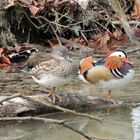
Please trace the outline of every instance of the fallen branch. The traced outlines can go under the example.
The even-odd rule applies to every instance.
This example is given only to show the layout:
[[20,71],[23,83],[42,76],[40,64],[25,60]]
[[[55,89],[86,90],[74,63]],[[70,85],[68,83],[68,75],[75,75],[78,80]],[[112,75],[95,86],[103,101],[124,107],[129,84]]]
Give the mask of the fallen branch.
[[135,52],[140,51],[140,47],[136,48],[134,48],[130,50],[127,51],[128,54],[134,53]]
[[14,6],[14,0],[12,0],[11,3],[4,7],[5,11],[6,10],[11,7]]
[[5,101],[18,97],[20,97],[22,95],[19,93],[9,96],[7,96],[3,98],[0,99],[0,104],[1,104]]
[[41,106],[45,106],[47,109],[48,107],[62,111],[66,113],[66,112],[69,113],[79,116],[86,117],[90,119],[93,119],[100,122],[103,122],[103,119],[95,117],[95,116],[84,113],[76,112],[78,111],[68,109],[63,107],[61,107],[57,105],[55,105],[45,100],[46,101],[41,101],[34,99],[33,98],[22,95],[19,93],[17,94],[16,94],[9,96],[6,97],[1,99],[0,101],[0,105],[1,104],[6,101],[10,101],[8,100],[13,99],[19,97],[25,99]]
[[[127,22],[131,25],[135,25],[138,26],[140,23],[140,21],[135,20],[131,20]],[[117,20],[115,21],[111,21],[112,24],[117,25],[121,24],[121,21]]]
[[25,121],[30,120],[39,121],[47,123],[55,123],[60,124],[65,122],[67,120],[60,120],[48,118],[37,117],[33,117],[29,116],[30,117],[4,117],[0,118],[0,122],[11,121]]
[[86,117],[90,119],[93,119],[100,122],[103,122],[103,119],[95,117],[95,116],[84,113],[81,113],[74,110],[70,110],[66,108],[61,107],[50,103],[45,103],[45,105],[48,105],[46,106],[51,107],[62,111],[66,113],[70,113],[78,116]]

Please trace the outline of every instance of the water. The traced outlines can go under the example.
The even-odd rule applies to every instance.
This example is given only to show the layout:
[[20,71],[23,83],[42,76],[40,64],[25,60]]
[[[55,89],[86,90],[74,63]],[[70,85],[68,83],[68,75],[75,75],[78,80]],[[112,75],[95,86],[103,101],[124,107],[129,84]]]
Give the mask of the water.
[[140,107],[136,107],[138,108],[134,108],[131,113],[132,117],[132,126],[134,135],[133,140],[140,140]]
[[[140,120],[138,119],[140,116],[140,108],[136,108],[131,111],[130,110],[124,111],[115,112],[110,115],[104,116],[105,121],[103,124],[96,122],[92,120],[92,121],[86,118],[77,117],[69,115],[62,114],[62,113],[55,115],[57,119],[62,119],[64,118],[68,120],[68,124],[84,132],[90,136],[94,136],[104,138],[114,138],[123,140],[127,139],[128,140],[139,140],[140,138]],[[78,134],[75,133],[68,129],[61,126],[48,123],[37,122],[33,121],[28,121],[26,122],[20,122],[14,123],[16,122],[4,123],[0,123],[0,140],[52,140],[57,140],[58,138],[61,140],[72,140],[70,139],[77,140],[84,140],[83,137]]]
[[[119,110],[110,112],[109,116],[106,112],[98,112],[105,120],[103,124],[97,122],[86,118],[73,116],[72,115],[60,113],[52,115],[46,116],[51,118],[60,119],[67,119],[68,124],[84,132],[90,136],[94,136],[104,138],[114,138],[123,140],[127,139],[128,140],[140,140],[140,106],[131,110],[130,109],[126,110]],[[83,137],[61,126],[49,123],[45,123],[32,121],[28,121],[26,122],[14,122],[0,123],[0,140],[57,140],[59,137],[59,140],[85,140]],[[7,94],[20,92],[26,94],[37,94],[43,90],[43,89],[36,84],[34,82],[29,75],[17,72],[12,73],[10,72],[5,73],[5,70],[1,70],[0,85],[1,95],[5,95]],[[131,55],[130,57],[134,64],[135,72],[135,76],[131,83],[128,87],[123,90],[119,91],[113,91],[113,96],[117,99],[134,100],[140,101],[140,97],[139,93],[140,83],[139,81],[140,77],[140,68],[139,55]],[[106,97],[107,93],[106,91],[103,91],[91,85],[88,85],[80,81],[76,81],[76,84],[72,83],[68,86],[60,88],[60,91],[67,91],[73,93],[86,94],[101,97]]]

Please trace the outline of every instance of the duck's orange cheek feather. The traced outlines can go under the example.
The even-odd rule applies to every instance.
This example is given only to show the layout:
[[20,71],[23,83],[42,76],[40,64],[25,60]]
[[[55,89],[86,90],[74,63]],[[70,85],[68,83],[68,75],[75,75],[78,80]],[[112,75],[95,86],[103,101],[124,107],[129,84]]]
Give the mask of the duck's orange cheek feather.
[[109,57],[106,61],[105,63],[105,67],[107,67],[108,69],[112,68],[110,69],[114,69],[122,67],[123,63],[123,62],[122,58],[118,58],[117,56],[111,56],[113,57]]

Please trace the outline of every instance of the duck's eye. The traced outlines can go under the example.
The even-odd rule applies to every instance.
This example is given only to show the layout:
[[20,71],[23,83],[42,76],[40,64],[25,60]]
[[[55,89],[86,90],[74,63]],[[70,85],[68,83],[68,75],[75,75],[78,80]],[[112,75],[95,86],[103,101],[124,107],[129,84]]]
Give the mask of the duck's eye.
[[59,51],[60,54],[62,54],[62,51]]
[[122,55],[119,55],[119,57],[122,57]]

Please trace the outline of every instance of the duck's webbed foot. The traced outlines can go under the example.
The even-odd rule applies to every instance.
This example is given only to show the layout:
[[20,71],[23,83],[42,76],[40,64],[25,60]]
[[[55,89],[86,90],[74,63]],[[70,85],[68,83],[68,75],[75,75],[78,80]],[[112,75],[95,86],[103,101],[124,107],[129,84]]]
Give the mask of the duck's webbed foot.
[[117,101],[113,99],[112,94],[110,89],[108,92],[108,95],[107,100],[113,104],[113,105],[117,105],[119,103]]
[[58,100],[60,103],[61,101],[61,97],[60,96],[55,94],[56,88],[54,86],[47,96],[49,101],[53,103],[54,103]]

